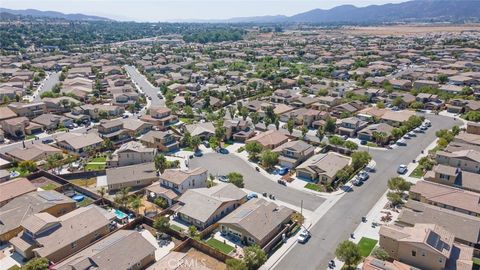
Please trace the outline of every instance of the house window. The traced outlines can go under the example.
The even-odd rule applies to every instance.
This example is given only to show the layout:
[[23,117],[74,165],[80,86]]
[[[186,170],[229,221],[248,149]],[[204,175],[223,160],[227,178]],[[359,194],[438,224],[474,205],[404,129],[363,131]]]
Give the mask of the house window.
[[440,174],[440,179],[447,180],[449,180],[449,176],[444,174]]
[[413,257],[416,257],[416,251],[412,250],[411,254],[412,254]]

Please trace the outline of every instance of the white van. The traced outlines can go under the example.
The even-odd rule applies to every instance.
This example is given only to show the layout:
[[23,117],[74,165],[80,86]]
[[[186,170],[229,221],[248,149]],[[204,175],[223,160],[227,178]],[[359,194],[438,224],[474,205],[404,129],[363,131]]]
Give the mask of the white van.
[[367,164],[367,166],[365,168],[366,171],[369,172],[373,172],[375,171],[376,163],[373,159]]

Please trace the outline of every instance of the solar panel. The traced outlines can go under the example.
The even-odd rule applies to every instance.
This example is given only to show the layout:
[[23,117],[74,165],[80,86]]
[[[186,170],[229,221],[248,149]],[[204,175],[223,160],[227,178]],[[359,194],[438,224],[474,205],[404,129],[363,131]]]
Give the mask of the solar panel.
[[449,248],[447,244],[441,240],[441,237],[436,233],[432,231],[431,231],[427,238],[426,242],[431,246],[437,250],[441,252],[443,249],[447,249]]

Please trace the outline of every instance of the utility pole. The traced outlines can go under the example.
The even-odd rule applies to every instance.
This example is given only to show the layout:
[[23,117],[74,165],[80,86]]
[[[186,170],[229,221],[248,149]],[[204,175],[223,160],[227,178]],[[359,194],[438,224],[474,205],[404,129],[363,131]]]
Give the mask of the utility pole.
[[301,200],[301,214],[303,217],[303,200]]

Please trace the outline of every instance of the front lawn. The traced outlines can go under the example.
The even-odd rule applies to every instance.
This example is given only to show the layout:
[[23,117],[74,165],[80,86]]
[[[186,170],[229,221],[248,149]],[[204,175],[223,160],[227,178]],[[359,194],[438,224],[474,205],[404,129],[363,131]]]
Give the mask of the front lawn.
[[409,176],[412,177],[417,178],[421,178],[424,174],[423,167],[420,165],[418,165],[412,172]]
[[180,117],[179,120],[184,123],[187,124],[193,124],[194,120],[191,118]]
[[100,164],[94,163],[87,163],[84,168],[86,171],[90,171],[103,170],[105,169],[106,165],[105,163],[98,163]]
[[376,240],[364,237],[362,237],[358,244],[358,246],[360,250],[360,254],[364,257],[365,257],[369,256],[371,252],[377,243],[378,241]]
[[319,192],[323,192],[325,191],[323,187],[313,183],[307,183],[304,187],[311,190]]
[[211,247],[220,251],[226,254],[228,254],[234,250],[234,247],[233,247],[218,240],[214,238],[211,238],[204,242]]

